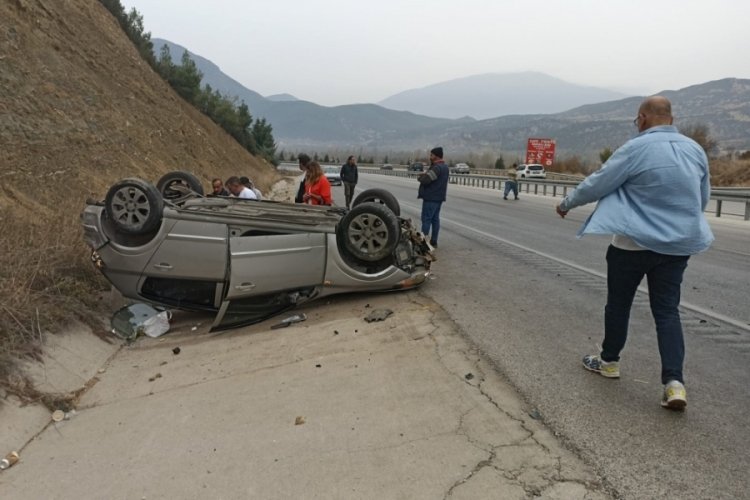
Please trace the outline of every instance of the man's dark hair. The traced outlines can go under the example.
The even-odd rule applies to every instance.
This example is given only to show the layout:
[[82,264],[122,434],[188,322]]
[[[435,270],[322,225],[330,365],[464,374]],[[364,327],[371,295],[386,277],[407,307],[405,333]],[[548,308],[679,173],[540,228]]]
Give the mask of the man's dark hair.
[[232,176],[228,178],[226,182],[226,185],[235,185],[242,184],[240,180],[237,176]]
[[249,178],[245,176],[243,176],[239,178],[239,182],[244,185],[246,186],[251,183],[250,182]]
[[300,153],[298,156],[298,160],[300,164],[305,165],[309,164],[311,160],[310,156],[304,153]]

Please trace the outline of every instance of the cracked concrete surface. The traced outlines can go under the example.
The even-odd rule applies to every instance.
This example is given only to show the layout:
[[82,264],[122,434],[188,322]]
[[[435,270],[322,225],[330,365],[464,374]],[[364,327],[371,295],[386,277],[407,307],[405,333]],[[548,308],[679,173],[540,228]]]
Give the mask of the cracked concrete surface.
[[[82,398],[75,418],[50,425],[22,449],[20,464],[0,474],[0,498],[359,498],[458,499],[497,498],[602,499],[610,497],[592,470],[559,444],[479,352],[466,342],[442,310],[418,292],[340,297],[301,308],[309,320],[282,330],[269,330],[278,319],[219,335],[206,334],[206,316],[178,314],[172,332],[161,339],[141,339],[95,369],[99,380]],[[363,318],[374,308],[391,308],[395,313],[383,322],[366,323]],[[179,356],[171,350],[181,346]]]

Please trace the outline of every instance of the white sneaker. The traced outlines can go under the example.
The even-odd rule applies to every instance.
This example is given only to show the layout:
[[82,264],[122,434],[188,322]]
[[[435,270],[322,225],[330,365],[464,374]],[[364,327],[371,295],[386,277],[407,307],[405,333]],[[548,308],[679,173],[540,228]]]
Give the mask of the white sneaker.
[[603,360],[597,355],[585,355],[582,361],[584,368],[590,371],[598,373],[607,378],[620,378],[619,362],[617,361],[607,362]]
[[665,385],[661,405],[662,407],[674,410],[680,411],[684,410],[687,404],[686,395],[686,390],[683,384],[676,380],[671,380]]

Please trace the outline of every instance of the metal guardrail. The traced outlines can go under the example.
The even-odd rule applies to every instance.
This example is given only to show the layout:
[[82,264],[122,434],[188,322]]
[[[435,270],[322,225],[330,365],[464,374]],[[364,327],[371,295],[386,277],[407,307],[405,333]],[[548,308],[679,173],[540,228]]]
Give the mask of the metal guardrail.
[[[578,185],[580,181],[530,179],[518,180],[518,191],[536,194],[565,197],[567,193]],[[721,217],[724,202],[744,203],[744,221],[750,220],[750,188],[711,188],[711,199],[716,202],[715,217]],[[462,185],[497,190],[502,190],[509,178],[496,175],[489,176],[485,175],[461,174],[451,173],[449,179],[450,184]],[[411,172],[404,170],[383,170],[375,168],[359,167],[359,171],[363,173],[411,178],[415,178],[420,174],[417,172]]]

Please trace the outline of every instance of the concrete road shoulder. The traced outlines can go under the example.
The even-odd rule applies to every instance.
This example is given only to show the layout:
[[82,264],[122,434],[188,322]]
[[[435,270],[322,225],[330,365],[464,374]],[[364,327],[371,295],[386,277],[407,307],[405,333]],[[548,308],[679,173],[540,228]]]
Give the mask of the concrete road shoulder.
[[[173,331],[160,339],[140,339],[135,345],[120,350],[81,400],[75,418],[52,424],[24,447],[21,462],[0,474],[0,492],[4,498],[441,498],[610,498],[592,470],[557,442],[539,419],[466,341],[438,306],[418,292],[339,297],[295,311],[307,313],[307,321],[274,331],[269,327],[284,317],[219,335],[206,333],[207,317],[179,315]],[[383,321],[368,323],[362,319],[375,308],[389,308],[395,312]]]

